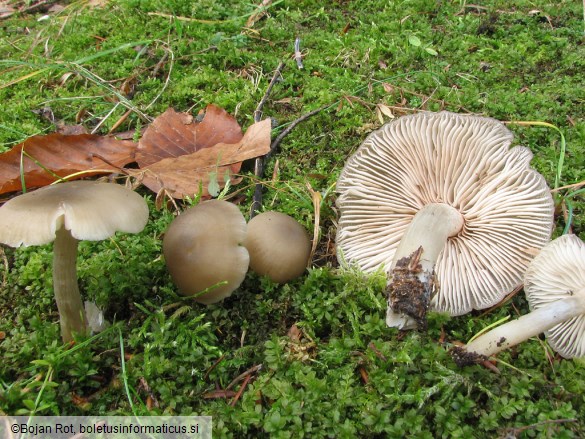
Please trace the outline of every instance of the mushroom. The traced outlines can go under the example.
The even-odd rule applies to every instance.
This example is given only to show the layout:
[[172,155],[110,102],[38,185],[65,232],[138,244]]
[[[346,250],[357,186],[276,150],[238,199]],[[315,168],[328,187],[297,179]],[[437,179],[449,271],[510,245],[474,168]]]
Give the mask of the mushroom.
[[370,135],[343,168],[337,186],[340,216],[337,235],[338,258],[342,264],[359,266],[363,271],[372,272],[381,267],[389,273],[387,325],[407,329],[425,326],[427,309],[458,315],[493,305],[521,283],[522,276],[536,249],[540,249],[550,238],[553,221],[553,201],[544,178],[529,166],[532,155],[529,149],[521,146],[510,148],[513,136],[503,124],[493,119],[471,115],[424,112],[395,119]]
[[267,276],[276,283],[284,283],[300,276],[305,271],[311,250],[311,242],[304,227],[291,217],[283,213],[272,211],[267,211],[256,216],[249,221],[244,245],[248,250],[250,257],[250,268],[258,274]]
[[244,240],[246,232],[246,222],[238,207],[231,203],[221,200],[209,200],[188,209],[173,220],[165,234],[163,241],[163,254],[172,279],[181,294],[187,296],[193,296],[196,301],[205,304],[212,304],[229,296],[244,280],[249,264],[248,251],[241,245]]
[[465,346],[453,348],[452,354],[457,364],[461,366],[482,361],[506,348],[513,346],[539,334],[545,332],[548,342],[555,351],[567,358],[585,357],[585,243],[574,235],[564,235],[552,241],[543,248],[530,264],[524,277],[524,288],[529,304],[531,312],[515,320],[497,327],[480,336]]
[[62,338],[65,343],[73,340],[73,333],[87,333],[87,321],[77,281],[76,266],[78,240],[102,240],[114,235],[116,231],[138,233],[144,228],[148,219],[148,208],[144,199],[136,193],[120,185],[90,181],[75,181],[49,186],[17,196],[4,204],[0,209],[0,242],[13,247],[43,245],[54,241],[53,270],[53,287],[59,313]]

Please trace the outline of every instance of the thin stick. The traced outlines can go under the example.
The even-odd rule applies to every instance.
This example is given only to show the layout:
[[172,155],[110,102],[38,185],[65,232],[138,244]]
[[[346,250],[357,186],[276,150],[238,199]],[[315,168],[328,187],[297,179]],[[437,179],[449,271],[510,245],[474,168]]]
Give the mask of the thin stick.
[[251,378],[251,375],[248,375],[244,380],[240,388],[230,403],[230,406],[234,407],[237,402],[241,396],[244,390]]
[[209,376],[209,375],[214,368],[222,361],[225,359],[225,353],[223,356],[222,354],[206,372],[204,376],[203,381],[206,381]]
[[229,390],[234,386],[240,381],[245,378],[258,371],[262,369],[262,364],[258,364],[249,369],[238,376],[230,383],[229,384],[224,390]]
[[[282,71],[285,65],[283,62],[280,62],[274,73],[274,74],[268,86],[264,95],[258,105],[254,113],[254,121],[259,122],[262,117],[262,108],[268,99],[272,89],[281,76]],[[262,194],[263,186],[260,182],[255,184],[255,188],[252,205],[250,209],[250,219],[254,217],[256,213],[260,208],[262,204]],[[264,171],[265,157],[257,157],[255,160],[254,173],[258,180],[262,180]]]
[[115,131],[125,122],[132,112],[132,110],[127,110],[126,113],[119,118],[109,131],[108,134],[109,135],[110,135]]
[[274,74],[268,86],[264,95],[258,105],[254,113],[254,121],[259,122],[262,117],[262,109],[268,99],[271,92],[276,82],[280,79],[282,71],[284,67],[284,63],[280,62],[274,73]]
[[551,190],[550,192],[553,193],[557,192],[561,190],[567,189],[578,188],[582,186],[585,186],[585,181],[581,181],[581,182],[564,186],[559,187]]
[[578,422],[578,419],[572,418],[567,419],[563,419],[547,420],[539,422],[533,424],[520,427],[506,429],[513,434],[518,434],[524,431],[529,429],[533,429],[537,427],[550,424],[573,423]]
[[331,104],[327,104],[315,110],[306,113],[294,121],[284,130],[277,137],[271,144],[271,151],[265,157],[269,157],[278,147],[284,138],[300,123],[304,121],[327,108],[331,106]]
[[261,180],[263,176],[263,168],[265,160],[269,158],[278,147],[284,138],[300,123],[323,110],[332,106],[330,103],[310,112],[303,115],[291,123],[286,129],[282,131],[272,143],[270,150],[261,160],[261,169],[255,168],[255,175],[260,182],[256,183],[250,214],[250,219],[254,217],[256,213],[260,208],[262,204],[262,196],[263,184]]

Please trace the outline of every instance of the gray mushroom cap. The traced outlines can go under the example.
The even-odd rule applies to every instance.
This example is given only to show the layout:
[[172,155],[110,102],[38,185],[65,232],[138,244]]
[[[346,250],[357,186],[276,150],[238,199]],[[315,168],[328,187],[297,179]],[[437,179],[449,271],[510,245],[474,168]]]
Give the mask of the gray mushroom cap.
[[[524,288],[531,310],[535,310],[553,302],[578,296],[585,302],[585,243],[574,235],[563,235],[545,246],[529,265],[525,275]],[[548,342],[555,351],[567,358],[585,357],[585,314],[581,314],[556,325],[545,332]]]
[[117,231],[129,233],[138,233],[144,228],[148,219],[148,206],[140,195],[120,185],[93,181],[75,181],[48,186],[13,198],[0,207],[0,242],[13,247],[42,245],[50,243],[55,239],[56,231],[63,226],[78,240],[102,240],[114,235]]
[[267,276],[275,282],[280,283],[285,283],[300,276],[305,271],[311,251],[311,242],[304,227],[293,218],[283,213],[274,211],[268,211],[257,215],[249,221],[244,245],[250,254],[250,268],[258,274]]
[[238,207],[231,203],[221,200],[209,200],[188,209],[173,220],[165,234],[163,242],[163,251],[168,270],[180,293],[186,296],[194,296],[194,300],[206,304],[215,303],[229,296],[243,282],[249,266],[249,253],[242,245],[246,234],[246,222]]
[[464,221],[461,231],[448,239],[437,260],[435,268],[438,287],[431,303],[432,309],[458,315],[494,305],[522,282],[522,276],[535,251],[541,248],[550,238],[553,221],[553,202],[545,179],[529,166],[532,155],[529,149],[521,146],[510,147],[514,135],[501,123],[489,118],[445,112],[435,113],[424,112],[396,119],[369,135],[357,151],[347,162],[338,180],[337,187],[340,216],[337,235],[338,257],[342,265],[356,265],[368,273],[382,267],[387,271],[391,269],[394,255],[403,235],[417,212],[431,203],[445,203],[460,212]]

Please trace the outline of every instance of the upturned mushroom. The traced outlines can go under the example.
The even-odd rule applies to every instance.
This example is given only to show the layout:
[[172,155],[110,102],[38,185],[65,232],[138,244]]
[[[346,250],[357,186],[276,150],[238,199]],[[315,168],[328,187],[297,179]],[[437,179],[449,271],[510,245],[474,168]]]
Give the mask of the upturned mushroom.
[[163,252],[168,270],[173,281],[182,295],[193,296],[194,300],[204,304],[215,303],[229,296],[243,282],[249,266],[249,257],[247,249],[242,246],[246,232],[246,222],[238,207],[231,203],[221,200],[206,201],[186,210],[173,220],[166,231],[163,241]]
[[425,112],[398,118],[369,135],[342,170],[337,185],[340,216],[337,235],[338,258],[342,264],[358,266],[369,273],[382,266],[389,274],[387,325],[407,329],[426,326],[426,312],[431,309],[455,316],[494,305],[521,283],[522,276],[535,250],[540,249],[550,238],[553,221],[553,201],[544,178],[529,166],[532,155],[529,149],[521,146],[510,147],[513,135],[502,123],[489,118],[445,112],[435,113]]
[[574,235],[565,235],[552,241],[543,248],[530,264],[525,274],[524,289],[530,306],[531,312],[515,320],[499,326],[480,336],[465,346],[453,348],[452,354],[457,364],[461,366],[482,361],[503,350],[544,332],[551,347],[565,358],[585,357],[585,243]]
[[291,217],[283,213],[272,211],[267,211],[256,216],[249,221],[244,244],[250,255],[250,268],[258,274],[267,276],[276,283],[283,283],[299,277],[306,268],[311,250],[311,243],[306,231],[303,226]]
[[130,233],[139,233],[144,227],[148,219],[148,208],[144,199],[138,194],[120,185],[90,181],[74,181],[46,187],[13,198],[0,207],[0,242],[13,247],[41,245],[53,242],[53,287],[60,318],[61,335],[64,342],[72,341],[74,333],[85,333],[87,329],[87,321],[77,281],[76,264],[78,240],[102,240],[112,236],[118,231]]

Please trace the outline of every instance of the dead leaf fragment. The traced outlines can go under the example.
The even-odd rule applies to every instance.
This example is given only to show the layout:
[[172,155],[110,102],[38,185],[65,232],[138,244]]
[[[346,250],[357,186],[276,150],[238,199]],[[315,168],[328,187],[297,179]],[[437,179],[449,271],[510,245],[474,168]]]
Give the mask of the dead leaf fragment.
[[210,104],[197,118],[193,118],[190,114],[177,112],[170,108],[151,123],[140,140],[136,154],[136,160],[140,168],[145,168],[168,157],[177,157],[210,147],[218,143],[238,143],[242,138],[242,131],[235,118],[221,108]]
[[43,136],[34,136],[14,147],[9,151],[0,155],[0,193],[4,193],[22,190],[21,179],[21,161],[24,181],[27,188],[46,186],[61,178],[82,172],[77,178],[106,173],[116,172],[125,165],[136,160],[134,156],[136,147],[134,142],[126,140],[117,140],[116,138],[85,134],[79,135],[65,135],[54,133]]
[[267,9],[272,5],[273,1],[271,0],[262,0],[260,4],[256,8],[256,9],[249,17],[246,23],[246,27],[249,28],[253,27],[255,23],[267,15]]
[[11,16],[15,13],[15,8],[11,5],[9,1],[0,1],[0,19],[3,19],[7,18]]
[[[210,181],[214,176],[219,179],[224,177],[227,171],[231,174],[230,181],[233,185],[241,180],[232,176],[240,171],[241,163],[245,160],[267,154],[270,150],[271,138],[271,119],[266,119],[250,126],[240,141],[233,143],[219,142],[210,147],[204,147],[193,152],[175,157],[169,157],[142,168],[136,174],[145,186],[157,193],[164,188],[173,198],[182,198],[198,194],[201,187],[203,197],[209,197],[208,187]],[[185,139],[184,133],[175,132],[177,139]],[[174,144],[181,149],[179,141],[174,142]],[[222,187],[226,181],[218,181]],[[206,113],[204,121],[208,117]],[[200,143],[205,139],[199,139]]]

